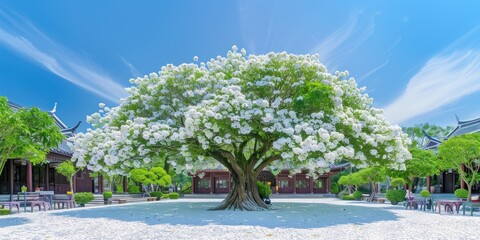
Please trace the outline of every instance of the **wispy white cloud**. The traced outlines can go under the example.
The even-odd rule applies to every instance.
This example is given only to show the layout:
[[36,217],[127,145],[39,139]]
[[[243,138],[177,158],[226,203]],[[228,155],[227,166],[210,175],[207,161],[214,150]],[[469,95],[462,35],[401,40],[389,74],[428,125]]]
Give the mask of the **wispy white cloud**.
[[124,64],[128,67],[130,72],[133,78],[134,77],[139,77],[141,76],[139,71],[128,61],[123,57],[119,55],[120,58]]
[[104,98],[113,102],[119,102],[119,99],[126,96],[126,92],[124,88],[110,77],[104,73],[89,60],[75,53],[54,41],[36,27],[26,18],[20,15],[13,13],[7,13],[0,8],[0,44],[17,53],[29,60],[42,66],[56,75],[72,83]]
[[385,116],[392,122],[399,123],[427,113],[435,111],[444,106],[472,93],[480,91],[480,49],[469,49],[467,50],[459,50],[448,53],[442,53],[431,58],[410,80],[402,95],[385,108]]
[[386,61],[380,65],[376,67],[364,75],[359,78],[358,80],[357,78],[358,82],[360,82],[364,80],[378,71],[387,65],[388,65],[389,61],[388,59],[387,61]]
[[353,15],[344,25],[313,47],[310,52],[314,54],[319,54],[322,61],[330,67],[334,66],[343,62],[369,38],[374,33],[375,25],[374,15],[373,15],[367,23],[365,23],[359,19],[364,11],[359,11]]

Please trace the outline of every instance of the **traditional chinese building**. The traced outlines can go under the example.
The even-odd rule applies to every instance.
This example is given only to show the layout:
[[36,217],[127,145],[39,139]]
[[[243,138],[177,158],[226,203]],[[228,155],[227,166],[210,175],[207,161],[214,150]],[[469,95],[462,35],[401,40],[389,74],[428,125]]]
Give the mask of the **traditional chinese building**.
[[[456,115],[457,125],[450,133],[443,137],[439,137],[431,136],[424,132],[424,140],[422,146],[423,149],[437,151],[442,142],[452,137],[471,133],[480,132],[480,118],[475,119],[467,121],[462,121]],[[465,187],[465,183],[459,180],[458,172],[457,174],[452,168],[435,176],[427,177],[427,188],[436,193],[453,193],[456,189]],[[472,187],[472,192],[476,193],[480,192],[480,187],[478,183],[477,185]]]
[[[34,165],[25,159],[9,159],[0,175],[0,194],[15,194],[21,191],[21,186],[26,186],[28,191],[33,191],[37,188],[46,191],[53,191],[56,193],[67,193],[69,186],[67,179],[60,174],[56,173],[55,169],[61,162],[71,159],[72,153],[67,144],[67,140],[63,140],[63,142],[56,148],[50,150],[46,157],[46,161],[41,164]],[[77,192],[93,192],[93,181],[86,171],[79,171],[74,177],[74,190]],[[62,134],[68,137],[72,137],[81,122],[73,127],[69,127],[59,119],[56,113],[56,103],[54,107],[48,114],[54,119]],[[9,101],[9,105],[13,110],[17,110],[22,107]]]
[[[276,177],[271,171],[262,171],[257,178],[258,180],[266,183],[270,183],[272,189],[272,193],[297,194],[309,193],[322,194],[331,193],[330,187],[333,176],[339,172],[349,167],[350,163],[343,163],[345,164],[333,165],[332,164],[330,172],[322,174],[318,179],[314,179],[308,176],[306,171],[290,176],[289,171],[285,170],[281,171]],[[192,177],[192,192],[199,194],[216,194],[229,193],[232,183],[229,171],[221,169],[215,169],[213,170],[206,170],[199,172]]]

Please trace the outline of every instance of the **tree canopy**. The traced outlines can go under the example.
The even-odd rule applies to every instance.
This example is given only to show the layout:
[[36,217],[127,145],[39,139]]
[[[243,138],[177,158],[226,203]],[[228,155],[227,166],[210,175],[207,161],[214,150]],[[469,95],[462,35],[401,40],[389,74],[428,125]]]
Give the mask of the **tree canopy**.
[[128,89],[129,96],[121,101],[120,106],[111,109],[100,103],[101,111],[92,115],[86,119],[96,128],[74,138],[74,158],[79,166],[84,166],[92,170],[116,171],[125,173],[134,168],[150,166],[160,153],[164,153],[178,173],[195,173],[199,170],[216,168],[219,163],[231,172],[234,183],[233,189],[219,209],[231,207],[250,210],[267,207],[260,199],[256,185],[256,176],[267,167],[274,171],[289,168],[291,175],[309,169],[309,175],[315,178],[330,168],[331,164],[341,160],[346,160],[359,167],[371,165],[382,165],[398,169],[404,168],[404,161],[410,157],[407,147],[409,140],[398,125],[392,126],[384,118],[381,110],[372,107],[372,99],[363,93],[366,88],[358,88],[354,79],[348,77],[348,72],[337,72],[332,76],[314,55],[297,55],[284,53],[271,53],[264,55],[247,55],[243,48],[240,52],[235,47],[224,57],[218,57],[206,63],[194,64],[169,65],[162,67],[161,71],[144,77],[130,80],[135,85]]
[[446,126],[444,127],[431,124],[427,123],[423,123],[421,124],[417,124],[413,126],[409,127],[405,127],[403,128],[404,132],[408,134],[412,141],[413,145],[413,146],[418,147],[422,147],[421,146],[424,136],[423,132],[424,132],[431,136],[444,138],[448,133],[450,133],[453,128],[452,126]]
[[408,185],[410,190],[412,190],[413,184],[415,178],[419,178],[436,175],[440,173],[441,166],[439,161],[437,157],[433,151],[420,149],[414,147],[410,149],[410,151],[413,158],[405,162],[406,169],[402,171],[394,170],[389,171],[389,175],[393,177],[398,177],[403,178]]
[[78,171],[74,165],[71,161],[64,161],[56,167],[56,172],[68,178],[70,186],[70,191],[74,192],[73,191],[73,177],[76,173]]
[[462,180],[466,183],[468,190],[468,199],[470,199],[472,187],[475,183],[480,181],[480,173],[479,175],[480,167],[480,133],[472,133],[453,137],[442,143],[439,149],[438,157],[440,158],[441,169],[447,169],[451,168],[456,170]]
[[5,97],[0,97],[0,173],[1,173],[7,160],[15,158],[20,159],[26,159],[35,164],[39,163],[45,160],[46,155],[51,148],[57,147],[64,137],[63,135],[51,116],[47,113],[42,111],[37,108],[23,108],[16,110],[12,110]]

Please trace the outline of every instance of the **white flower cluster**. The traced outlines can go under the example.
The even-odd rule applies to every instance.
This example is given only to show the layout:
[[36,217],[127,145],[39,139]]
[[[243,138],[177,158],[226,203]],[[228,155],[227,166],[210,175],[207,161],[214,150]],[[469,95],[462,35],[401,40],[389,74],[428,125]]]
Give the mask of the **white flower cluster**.
[[124,174],[130,169],[155,163],[163,152],[178,172],[194,173],[201,169],[214,168],[219,164],[211,156],[212,151],[222,149],[238,156],[235,152],[240,146],[244,146],[241,153],[247,160],[256,148],[271,143],[270,148],[260,160],[276,155],[281,156],[280,160],[274,162],[269,166],[272,170],[290,168],[292,174],[307,169],[312,177],[329,169],[332,164],[344,160],[349,161],[360,167],[383,164],[398,169],[403,169],[405,160],[411,158],[407,149],[408,139],[399,126],[392,126],[382,117],[382,111],[371,107],[372,99],[362,92],[366,89],[358,87],[353,79],[348,79],[348,72],[338,72],[334,75],[329,74],[316,55],[295,55],[284,53],[270,53],[266,55],[247,55],[243,48],[240,54],[235,46],[225,58],[220,56],[205,63],[195,64],[167,65],[158,73],[129,81],[135,85],[127,89],[130,96],[122,101],[120,106],[110,109],[99,103],[100,111],[86,118],[96,129],[73,137],[74,158],[79,166],[86,166],[91,170]]

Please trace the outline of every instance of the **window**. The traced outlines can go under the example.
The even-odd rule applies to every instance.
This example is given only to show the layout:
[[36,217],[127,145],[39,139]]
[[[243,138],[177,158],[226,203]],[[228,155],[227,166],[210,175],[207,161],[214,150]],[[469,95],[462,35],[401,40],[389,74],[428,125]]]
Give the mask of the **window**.
[[210,180],[205,178],[206,179],[199,179],[198,182],[198,187],[201,188],[210,188]]
[[215,182],[216,189],[217,188],[227,188],[227,180],[223,179],[217,179]]
[[279,183],[279,187],[282,188],[288,188],[289,186],[289,181],[287,180],[280,180]]
[[319,179],[318,178],[315,182],[315,188],[321,188],[319,189],[323,188],[323,180]]
[[307,181],[305,180],[297,180],[296,184],[296,188],[307,188]]

